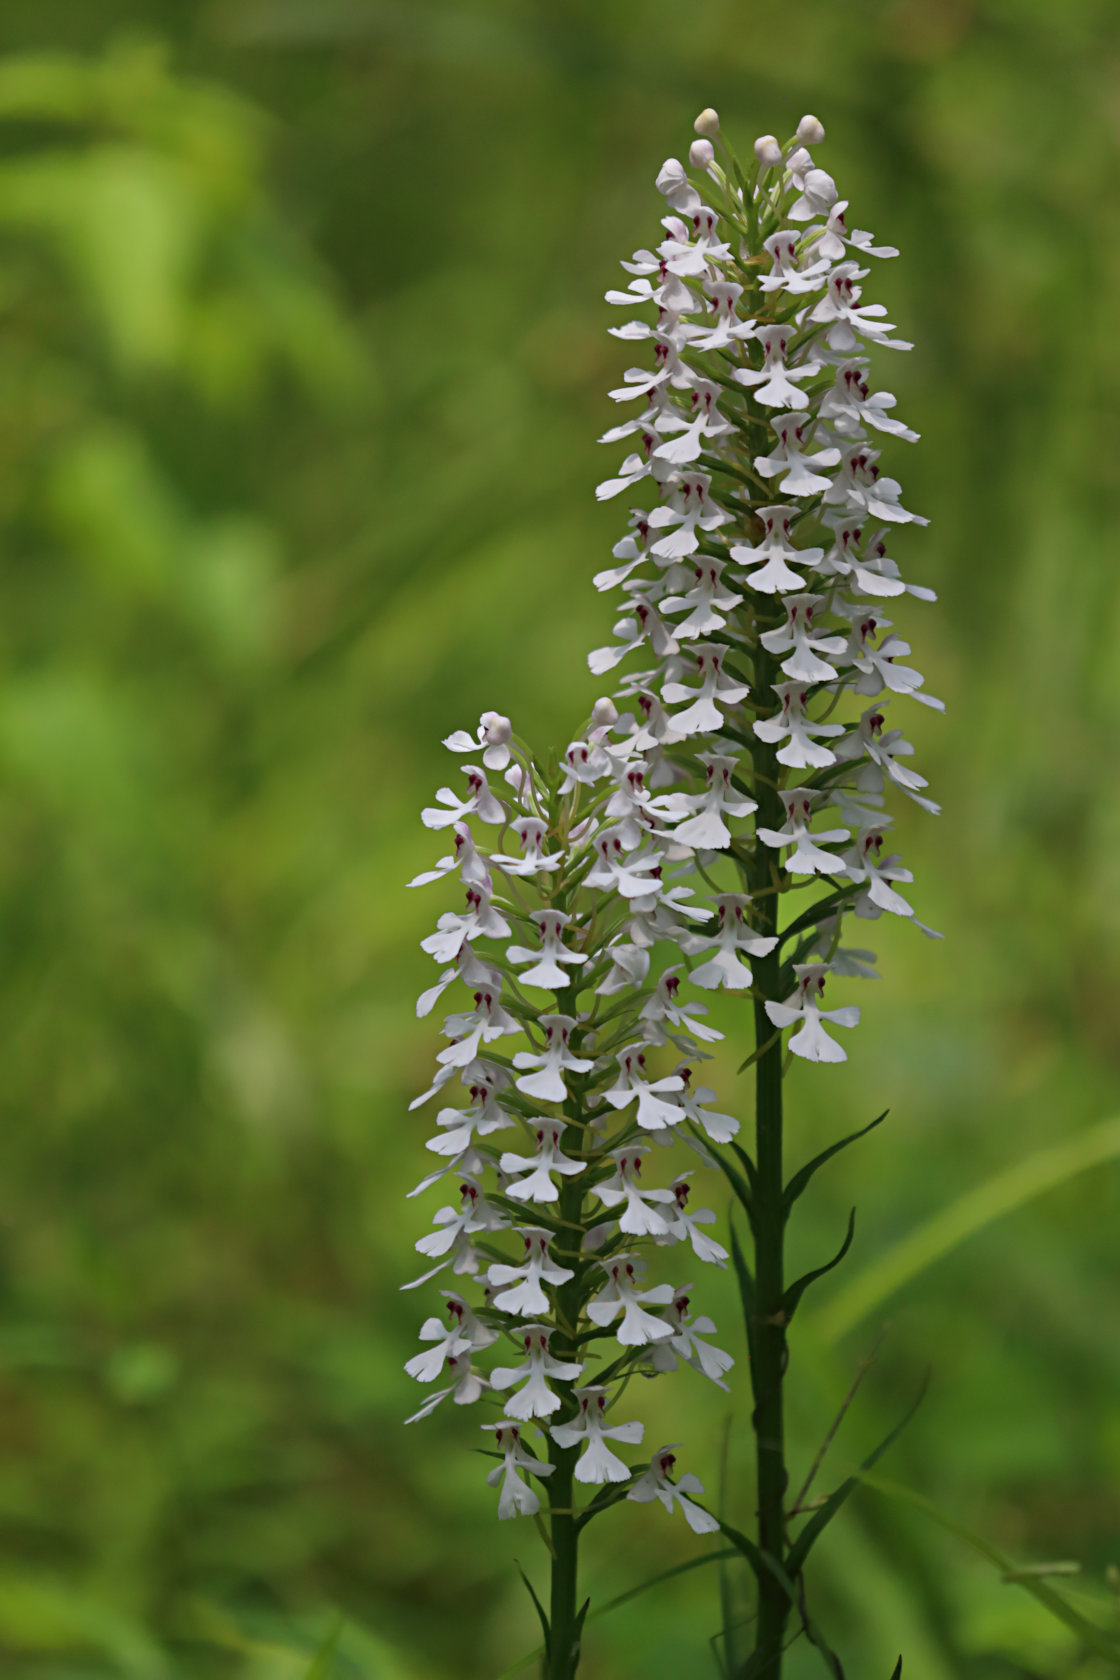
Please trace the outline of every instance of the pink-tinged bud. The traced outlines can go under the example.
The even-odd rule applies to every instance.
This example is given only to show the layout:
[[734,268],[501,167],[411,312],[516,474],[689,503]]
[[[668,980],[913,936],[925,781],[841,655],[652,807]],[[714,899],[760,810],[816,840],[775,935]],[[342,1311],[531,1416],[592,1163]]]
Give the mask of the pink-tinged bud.
[[773,135],[765,135],[756,139],[754,143],[754,154],[764,169],[774,168],[781,163],[782,155],[780,144]]
[[718,134],[720,125],[717,112],[710,107],[704,109],[697,117],[694,122],[694,130],[698,135],[711,138]]
[[701,138],[691,143],[689,154],[689,162],[693,168],[706,170],[714,161],[714,148],[709,140]]
[[609,697],[600,697],[594,704],[591,714],[591,725],[596,728],[613,725],[618,719],[619,714],[617,708]]
[[820,144],[825,139],[825,130],[818,118],[811,114],[806,114],[800,120],[796,133],[797,139],[805,146]]

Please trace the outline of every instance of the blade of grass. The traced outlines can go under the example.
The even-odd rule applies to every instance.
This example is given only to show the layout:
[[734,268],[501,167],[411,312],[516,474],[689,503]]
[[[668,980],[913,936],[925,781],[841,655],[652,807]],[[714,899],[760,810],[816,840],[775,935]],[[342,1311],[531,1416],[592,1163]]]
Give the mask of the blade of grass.
[[857,1472],[857,1478],[862,1484],[888,1497],[911,1505],[992,1564],[1009,1583],[1022,1588],[1042,1604],[1082,1640],[1085,1646],[1115,1662],[1120,1658],[1120,1635],[1100,1626],[1081,1613],[1071,1601],[1038,1577],[1018,1569],[1002,1552],[949,1516],[927,1498],[902,1484],[865,1472]]
[[812,1329],[825,1343],[834,1343],[913,1278],[988,1225],[1093,1166],[1120,1157],[1120,1117],[1114,1117],[1091,1128],[1067,1142],[1041,1150],[974,1188],[895,1245],[842,1288],[826,1307],[813,1315]]

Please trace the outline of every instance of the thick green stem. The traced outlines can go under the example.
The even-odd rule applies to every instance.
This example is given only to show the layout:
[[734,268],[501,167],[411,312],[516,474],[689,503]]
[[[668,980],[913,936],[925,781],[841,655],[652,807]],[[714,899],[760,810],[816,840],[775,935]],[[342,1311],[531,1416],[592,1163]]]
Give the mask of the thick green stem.
[[551,1441],[549,1455],[555,1469],[549,1480],[550,1534],[553,1549],[549,1615],[550,1630],[549,1649],[543,1670],[544,1680],[572,1680],[579,1663],[577,1612],[578,1532],[575,1518],[571,1515],[574,1490],[573,1471],[579,1448],[562,1449]]
[[[753,962],[756,993],[754,1005],[756,1044],[766,1047],[755,1063],[756,1107],[754,1226],[756,1316],[751,1374],[753,1387],[758,1499],[757,1538],[760,1551],[782,1565],[786,1550],[784,1506],[787,1479],[784,1439],[783,1382],[787,1360],[784,1278],[782,1043],[765,1012],[765,999],[779,999],[779,951]],[[762,1680],[780,1680],[783,1646],[790,1607],[788,1597],[775,1574],[763,1567],[758,1573],[758,1613],[755,1650],[748,1672]],[[772,890],[778,877],[775,855],[758,846],[747,876],[753,899],[754,930],[765,936],[777,932],[779,894]],[[786,816],[777,789],[780,771],[775,748],[760,745],[755,755],[758,826],[782,827]],[[756,658],[756,692],[767,692],[775,676],[766,652],[759,647]]]
[[[572,1680],[579,1665],[578,1564],[579,1525],[574,1512],[574,1470],[580,1447],[563,1448],[550,1438],[549,1458],[555,1469],[548,1480],[549,1528],[552,1552],[549,1614],[550,1634],[543,1672],[544,1680]],[[580,1225],[584,1193],[578,1180],[565,1179],[559,1196],[558,1215],[565,1233],[563,1264],[573,1269],[573,1277],[555,1291],[555,1315],[558,1326],[551,1339],[550,1350],[558,1359],[579,1359],[579,1346],[574,1337],[586,1291],[585,1276],[589,1262],[582,1256],[582,1237],[569,1227]],[[562,1148],[574,1150],[582,1148],[584,1140],[580,1127],[571,1124],[562,1136]],[[564,1107],[570,1120],[580,1119],[581,1097],[573,1095]],[[568,1416],[573,1409],[569,1407],[558,1416]],[[568,1384],[561,1384],[561,1392],[568,1391]]]

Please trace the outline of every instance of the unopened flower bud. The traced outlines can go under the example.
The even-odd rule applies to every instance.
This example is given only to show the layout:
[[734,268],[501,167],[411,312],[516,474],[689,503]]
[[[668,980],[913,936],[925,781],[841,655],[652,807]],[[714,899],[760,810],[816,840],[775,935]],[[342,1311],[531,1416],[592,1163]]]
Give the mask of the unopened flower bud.
[[610,697],[601,697],[595,703],[592,709],[590,722],[593,727],[611,726],[617,721],[619,714],[617,709]]
[[717,112],[710,107],[704,109],[697,117],[694,122],[694,130],[699,135],[712,138],[719,132],[719,120]]
[[706,139],[699,139],[691,143],[689,154],[689,160],[692,167],[698,169],[707,169],[712,163],[714,159],[714,149],[710,141]]
[[510,738],[512,731],[510,719],[494,711],[487,711],[480,715],[480,727],[484,731],[487,744],[494,745],[506,743]]
[[818,118],[811,114],[806,114],[800,120],[796,133],[797,139],[804,145],[817,145],[825,139],[825,130]]
[[765,135],[756,139],[754,143],[754,154],[764,169],[774,168],[781,162],[782,156],[780,144],[773,135]]

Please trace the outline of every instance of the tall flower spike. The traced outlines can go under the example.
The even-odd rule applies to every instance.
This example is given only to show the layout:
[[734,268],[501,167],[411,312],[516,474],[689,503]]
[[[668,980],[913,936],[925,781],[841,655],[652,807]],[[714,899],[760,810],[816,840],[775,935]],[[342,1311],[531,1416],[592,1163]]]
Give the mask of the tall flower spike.
[[[755,1031],[756,1155],[749,1188],[756,1255],[752,1376],[758,1440],[780,1438],[788,1304],[780,1292],[784,1186],[781,1179],[782,1076],[788,1055],[811,1062],[843,1062],[847,1053],[830,1029],[856,1026],[859,1007],[824,995],[874,973],[874,954],[844,937],[849,919],[892,914],[923,928],[901,889],[913,876],[883,839],[897,793],[935,812],[901,727],[886,727],[886,704],[939,706],[909,662],[910,640],[883,618],[883,603],[934,597],[904,577],[883,533],[921,524],[879,453],[917,440],[890,392],[874,389],[874,369],[884,352],[909,349],[869,290],[873,263],[898,254],[865,231],[850,233],[837,184],[812,156],[825,130],[808,114],[787,143],[763,134],[743,167],[716,126],[690,154],[692,173],[671,158],[655,180],[668,205],[667,240],[622,266],[649,279],[636,314],[654,307],[640,469],[629,476],[628,532],[615,554],[625,565],[597,576],[598,587],[621,589],[629,617],[608,660],[591,667],[620,671],[621,714],[614,734],[645,755],[656,750],[668,790],[658,809],[679,850],[670,853],[676,885],[698,884],[697,904],[715,912],[697,926],[667,925],[664,895],[655,912],[684,964],[671,963],[681,988],[750,992]],[[781,1459],[759,1448],[759,1553],[781,1560],[788,1546]],[[790,1608],[779,1579],[760,1577],[756,1665],[777,1677]],[[624,1272],[591,1313],[647,1310]],[[631,1498],[675,1500],[665,1463],[658,1458]],[[681,1202],[676,1229],[702,1252],[705,1240]],[[632,1181],[627,1215],[634,1225],[663,1211],[636,1200]],[[710,1138],[727,1142],[734,1123],[713,1121]],[[667,1097],[686,1116],[693,1099],[688,1091]],[[645,1017],[668,1033],[659,1001]],[[702,851],[699,882],[688,865]],[[639,367],[626,380],[643,389]]]

